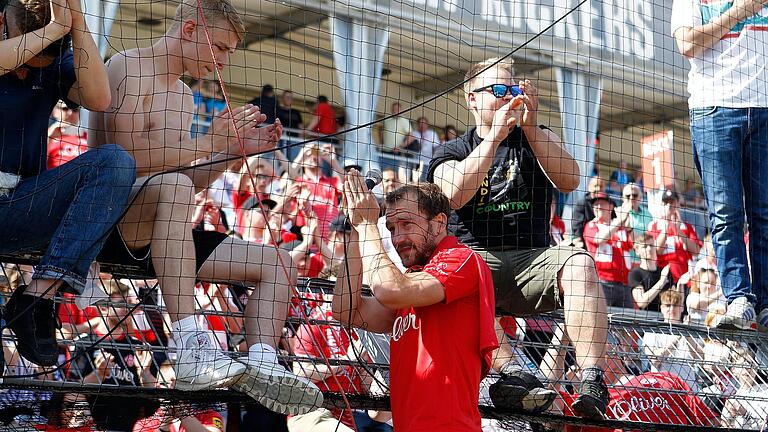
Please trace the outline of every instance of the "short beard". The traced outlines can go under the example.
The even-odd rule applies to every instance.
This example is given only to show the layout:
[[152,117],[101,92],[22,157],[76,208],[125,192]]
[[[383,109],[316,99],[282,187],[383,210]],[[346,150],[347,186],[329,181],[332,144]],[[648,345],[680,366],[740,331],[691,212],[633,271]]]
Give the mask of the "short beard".
[[428,237],[425,241],[423,248],[419,249],[414,248],[416,251],[409,266],[408,264],[406,267],[420,266],[424,266],[428,264],[429,260],[433,253],[436,248],[437,244],[433,240]]

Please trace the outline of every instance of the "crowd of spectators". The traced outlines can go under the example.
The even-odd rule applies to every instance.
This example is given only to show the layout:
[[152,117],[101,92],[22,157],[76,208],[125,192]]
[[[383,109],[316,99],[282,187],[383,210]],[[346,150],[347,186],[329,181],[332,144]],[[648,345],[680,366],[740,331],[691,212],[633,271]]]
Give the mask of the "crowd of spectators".
[[[681,218],[679,205],[696,208],[703,206],[701,191],[690,181],[680,195],[670,188],[661,195],[662,209],[655,218],[649,211],[642,183],[634,180],[623,162],[606,182],[598,176],[590,180],[588,195],[575,205],[570,232],[556,211],[558,194],[551,204],[551,244],[570,242],[586,248],[596,260],[600,282],[610,306],[658,312],[666,322],[710,326],[726,311],[710,237],[701,242],[693,226]],[[192,222],[198,229],[222,232],[257,243],[274,245],[289,250],[301,277],[335,278],[343,261],[351,227],[339,211],[342,181],[346,169],[339,160],[337,140],[327,140],[252,157],[238,169],[225,172],[210,188],[198,194]],[[169,329],[155,281],[115,280],[105,274],[100,277],[112,305],[80,309],[69,294],[61,294],[58,316],[61,322],[62,360],[74,358],[72,367],[51,379],[164,388],[173,386],[172,356],[155,347],[167,346]],[[224,405],[191,411],[190,415],[146,401],[108,395],[95,397],[71,394],[64,403],[70,408],[85,399],[90,415],[68,408],[74,414],[62,420],[61,427],[104,425],[111,430],[224,430],[224,422],[237,422],[242,427],[269,427],[273,430],[312,431],[351,428],[354,422],[362,430],[386,430],[387,413],[337,410],[323,410],[284,421],[272,413]],[[288,320],[281,343],[283,352],[299,359],[292,364],[293,371],[317,383],[324,390],[352,393],[370,390],[375,379],[367,371],[352,364],[371,358],[357,335],[330,324],[293,324]],[[429,161],[439,144],[457,138],[457,129],[448,125],[440,137],[422,116],[414,124],[400,114],[399,102],[391,106],[392,117],[383,122],[380,150],[384,156],[383,182],[374,190],[380,197],[412,179],[411,172]],[[260,106],[270,121],[280,120],[289,138],[333,134],[339,130],[336,112],[325,97],[319,96],[307,128],[289,90],[283,91],[278,101],[273,87],[267,84],[252,102]],[[224,349],[243,349],[242,322],[234,313],[243,311],[247,296],[243,288],[199,283],[195,291],[199,308],[212,312],[203,319]],[[87,150],[77,111],[60,104],[54,112],[49,132],[49,164],[56,167]],[[200,81],[193,86],[198,113],[194,128],[202,134],[213,116],[225,109],[218,83]],[[684,359],[691,356],[680,339],[670,340],[649,336],[642,341],[646,353]],[[319,297],[294,301],[292,316],[330,322],[328,299]],[[699,388],[690,371],[672,370],[659,362],[649,367],[676,374],[692,389]],[[5,356],[17,374],[38,370],[32,365],[25,364],[11,353]],[[382,218],[379,225],[389,256],[398,264],[399,259],[390,241]],[[91,342],[107,336],[116,348],[96,349]],[[29,278],[29,268],[5,269],[17,279]],[[124,416],[142,418],[134,425],[114,423]],[[301,361],[301,357],[326,359],[340,362]],[[140,298],[146,305],[127,315]],[[406,157],[387,163],[387,155]],[[90,352],[77,351],[85,346]]]

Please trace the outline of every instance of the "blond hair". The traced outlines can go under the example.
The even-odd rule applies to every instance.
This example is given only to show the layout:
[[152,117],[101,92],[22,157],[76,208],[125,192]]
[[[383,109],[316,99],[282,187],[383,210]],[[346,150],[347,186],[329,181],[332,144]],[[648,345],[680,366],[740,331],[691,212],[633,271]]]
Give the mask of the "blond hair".
[[662,305],[677,305],[681,304],[682,297],[680,293],[676,291],[670,290],[664,290],[660,295],[660,301]]
[[238,42],[243,42],[245,38],[245,26],[238,12],[229,0],[182,0],[176,10],[174,17],[174,22],[168,30],[175,30],[184,22],[188,20],[198,20],[200,8],[202,10],[205,21],[209,27],[214,27],[223,20],[228,23],[237,34]]
[[476,88],[475,83],[478,75],[487,68],[492,69],[504,70],[513,76],[515,75],[514,62],[510,57],[503,58],[496,57],[477,63],[470,67],[466,74],[465,73],[463,88],[465,93],[469,94]]

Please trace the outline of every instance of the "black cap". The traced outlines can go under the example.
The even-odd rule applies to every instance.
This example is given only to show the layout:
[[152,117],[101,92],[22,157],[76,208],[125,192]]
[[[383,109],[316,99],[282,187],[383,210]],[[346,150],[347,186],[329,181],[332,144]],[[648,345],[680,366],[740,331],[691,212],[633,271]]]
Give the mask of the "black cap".
[[668,189],[663,192],[661,199],[661,201],[665,203],[679,200],[679,195],[675,191],[671,189]]
[[277,204],[277,202],[269,198],[266,198],[259,201],[257,196],[252,196],[247,199],[243,205],[243,209],[250,210],[255,208],[259,208],[259,204],[264,205],[267,209],[271,210],[275,208]]
[[262,87],[262,93],[269,93],[274,91],[273,85],[267,84]]
[[330,222],[329,227],[330,231],[341,232],[351,232],[352,228],[350,223],[346,215],[341,214],[336,217]]

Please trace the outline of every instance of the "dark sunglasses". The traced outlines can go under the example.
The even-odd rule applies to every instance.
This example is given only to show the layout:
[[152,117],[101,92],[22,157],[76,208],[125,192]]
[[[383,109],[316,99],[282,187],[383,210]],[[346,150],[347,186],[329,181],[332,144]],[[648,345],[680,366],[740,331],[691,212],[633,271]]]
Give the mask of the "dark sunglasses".
[[493,95],[497,98],[502,98],[509,94],[510,94],[514,97],[524,94],[518,85],[494,84],[475,89],[473,92],[477,92],[486,91],[490,90]]
[[628,199],[634,198],[638,198],[639,196],[639,194],[638,194],[632,193],[634,194],[628,194],[623,196]]

